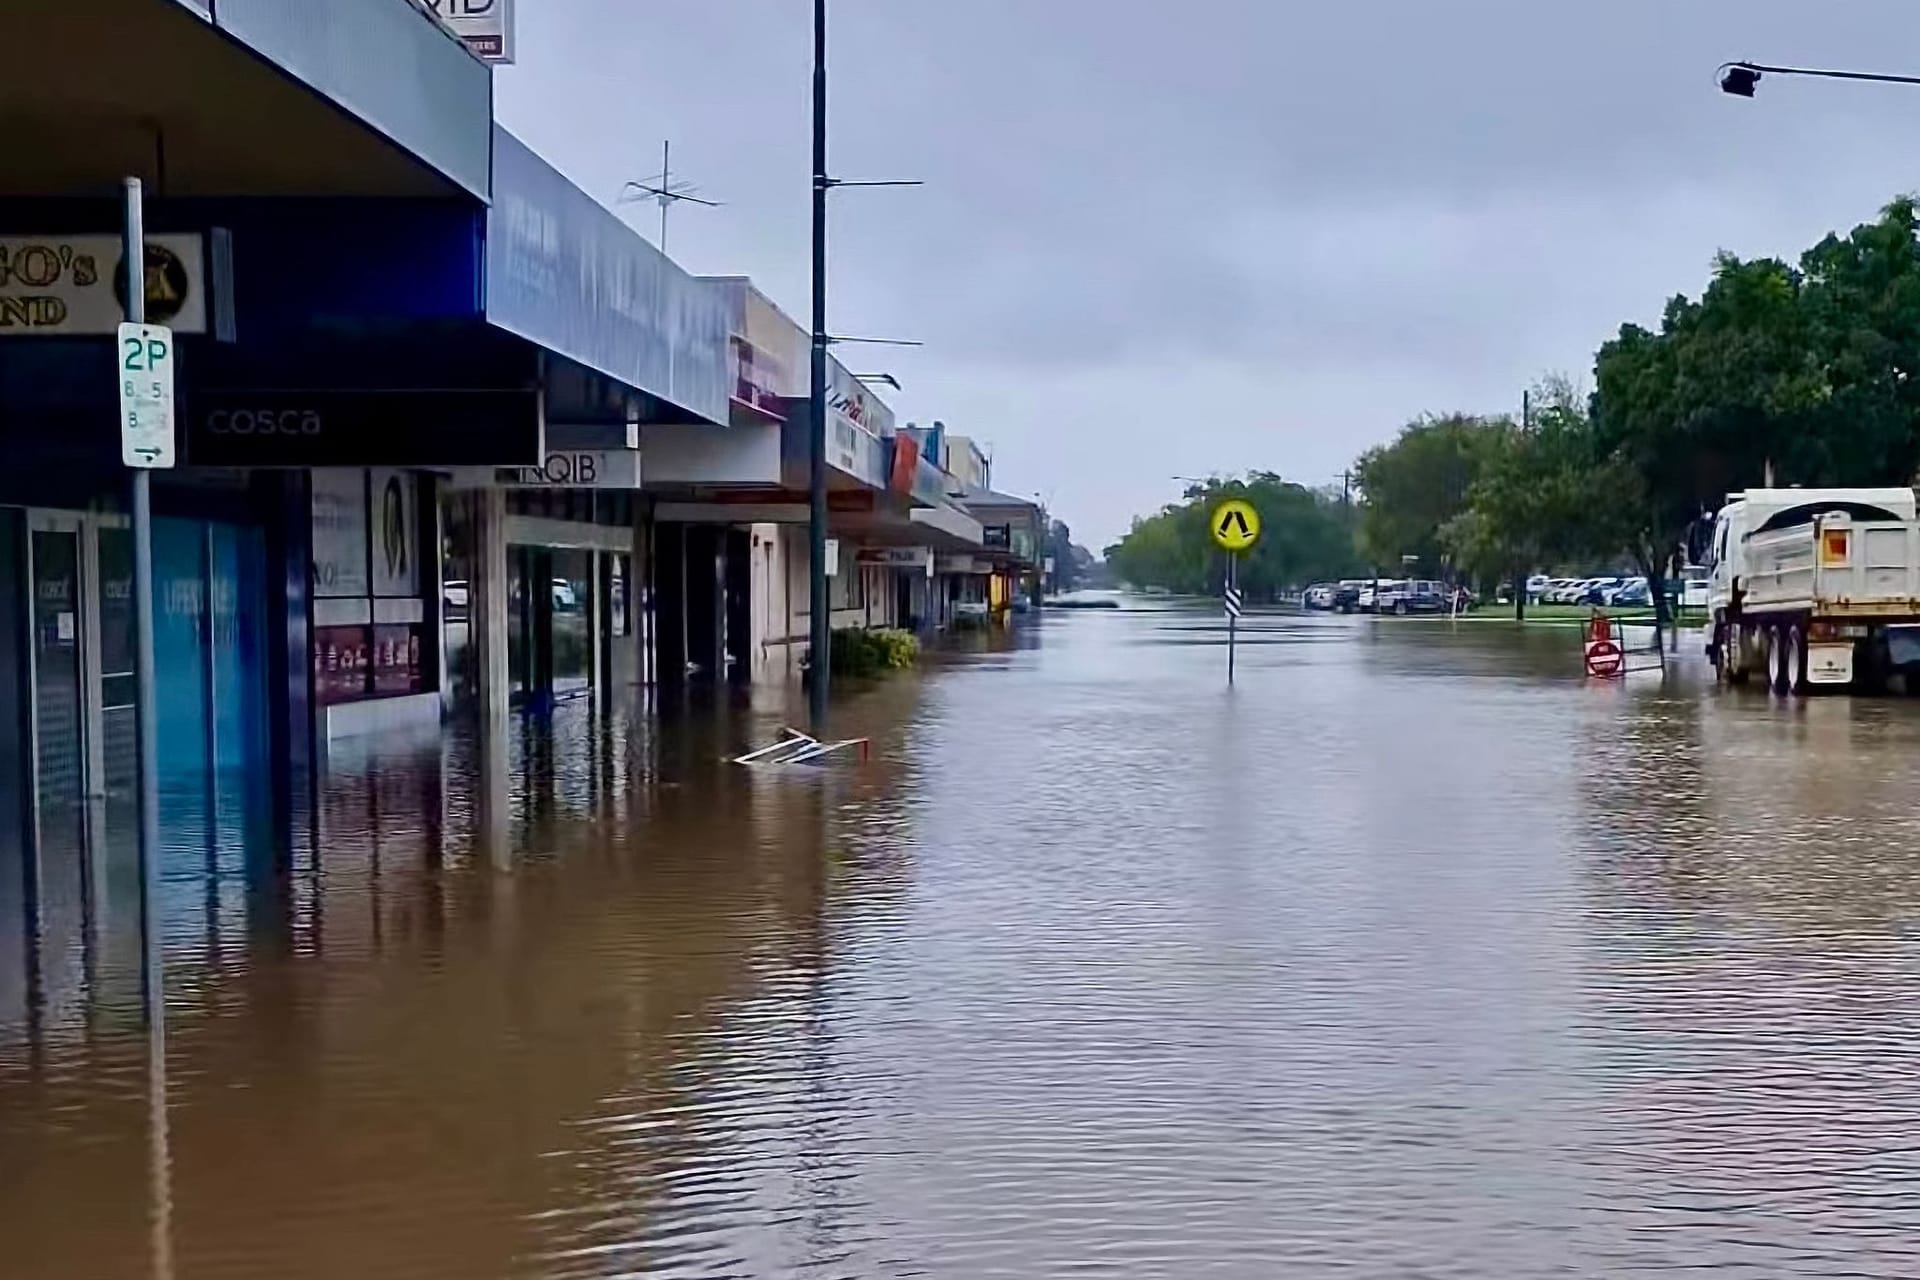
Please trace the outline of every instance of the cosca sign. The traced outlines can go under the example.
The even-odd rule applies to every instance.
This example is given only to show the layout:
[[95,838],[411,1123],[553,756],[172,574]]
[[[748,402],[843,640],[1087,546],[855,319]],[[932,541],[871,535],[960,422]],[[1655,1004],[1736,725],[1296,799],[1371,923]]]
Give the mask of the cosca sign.
[[205,424],[207,433],[217,436],[262,436],[317,437],[324,433],[324,419],[318,410],[310,408],[288,407],[253,409],[215,409],[207,414]]

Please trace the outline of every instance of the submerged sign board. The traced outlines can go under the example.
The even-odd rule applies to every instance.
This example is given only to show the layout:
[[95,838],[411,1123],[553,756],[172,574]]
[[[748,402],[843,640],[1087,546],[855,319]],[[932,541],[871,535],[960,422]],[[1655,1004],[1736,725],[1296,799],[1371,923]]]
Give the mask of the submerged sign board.
[[514,25],[513,0],[420,0],[483,61],[500,64],[511,64],[514,60]]

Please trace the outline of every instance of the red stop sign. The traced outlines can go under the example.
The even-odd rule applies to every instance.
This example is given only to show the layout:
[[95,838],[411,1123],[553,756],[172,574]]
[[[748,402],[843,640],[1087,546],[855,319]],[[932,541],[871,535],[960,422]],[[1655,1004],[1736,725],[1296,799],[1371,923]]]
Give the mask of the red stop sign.
[[1588,674],[1595,677],[1612,677],[1621,674],[1625,658],[1618,644],[1608,639],[1588,641],[1585,647],[1585,663]]

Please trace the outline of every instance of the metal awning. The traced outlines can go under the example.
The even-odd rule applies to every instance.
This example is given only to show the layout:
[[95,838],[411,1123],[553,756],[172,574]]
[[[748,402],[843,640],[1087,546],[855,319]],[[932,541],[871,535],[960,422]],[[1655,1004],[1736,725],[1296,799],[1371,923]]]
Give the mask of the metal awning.
[[299,4],[278,0],[220,0],[214,7],[173,0],[9,0],[0,52],[0,124],[11,141],[0,164],[0,196],[83,196],[112,194],[123,176],[141,176],[155,197],[327,195],[487,197],[490,178],[491,83],[489,71],[429,16],[394,0],[344,0]]

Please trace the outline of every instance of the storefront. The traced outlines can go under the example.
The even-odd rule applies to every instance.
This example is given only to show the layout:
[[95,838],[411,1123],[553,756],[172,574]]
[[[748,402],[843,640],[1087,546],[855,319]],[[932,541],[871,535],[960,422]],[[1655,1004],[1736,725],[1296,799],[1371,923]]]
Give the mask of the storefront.
[[469,705],[479,693],[473,613],[478,557],[471,515],[474,493],[499,490],[504,507],[507,680],[511,701],[538,709],[556,701],[627,690],[641,681],[639,632],[647,617],[642,568],[636,561],[637,453],[629,450],[551,451],[540,468],[465,468],[450,476],[441,509],[441,555],[444,578],[442,639],[450,704]]
[[317,733],[322,742],[412,724],[438,726],[439,649],[435,639],[437,566],[423,563],[420,548],[434,545],[432,528],[425,523],[433,511],[431,476],[404,469],[327,467],[310,472],[312,593],[310,657]]
[[[102,510],[0,507],[0,876],[0,911],[21,910],[40,940],[41,981],[50,996],[77,983],[108,904],[138,902],[136,751],[132,534],[124,514]],[[156,691],[163,876],[173,860],[237,859],[272,845],[274,753],[271,749],[272,598],[268,569],[268,529],[250,519],[246,492],[209,504],[214,514],[184,514],[179,494],[162,503],[154,525],[155,662],[163,678]]]

